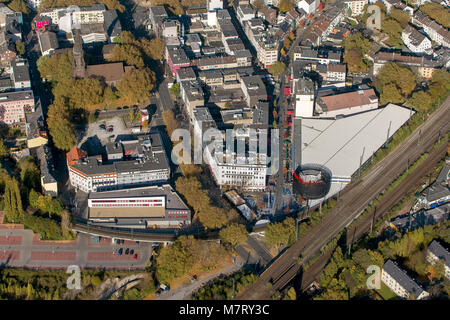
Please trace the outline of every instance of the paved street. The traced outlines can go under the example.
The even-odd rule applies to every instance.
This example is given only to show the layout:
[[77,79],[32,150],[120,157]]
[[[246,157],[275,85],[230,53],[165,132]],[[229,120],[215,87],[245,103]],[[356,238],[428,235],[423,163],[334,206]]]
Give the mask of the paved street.
[[[12,267],[43,268],[62,268],[72,265],[77,265],[83,268],[110,268],[127,269],[144,268],[152,252],[152,247],[151,243],[142,243],[138,244],[134,241],[125,241],[124,244],[117,245],[112,243],[110,238],[101,238],[100,243],[94,243],[89,235],[79,234],[77,239],[72,241],[43,241],[39,240],[39,235],[33,234],[32,230],[25,230],[17,224],[15,229],[10,226],[0,224],[0,264]],[[132,255],[124,255],[126,248],[133,249],[137,255],[137,260],[134,260]],[[112,253],[114,249],[118,250],[119,248],[123,248],[124,253],[120,256]]]

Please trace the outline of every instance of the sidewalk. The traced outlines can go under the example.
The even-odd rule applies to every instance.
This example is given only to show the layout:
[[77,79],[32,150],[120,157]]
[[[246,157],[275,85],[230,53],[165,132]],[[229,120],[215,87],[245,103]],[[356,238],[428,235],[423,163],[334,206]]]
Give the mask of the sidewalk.
[[187,286],[178,289],[178,290],[166,292],[163,293],[159,296],[154,299],[157,300],[185,300],[189,298],[194,292],[203,286],[210,281],[215,279],[222,275],[229,275],[241,269],[244,263],[241,259],[237,258],[235,263],[229,267],[221,270],[217,272],[202,279],[199,279],[193,283]]

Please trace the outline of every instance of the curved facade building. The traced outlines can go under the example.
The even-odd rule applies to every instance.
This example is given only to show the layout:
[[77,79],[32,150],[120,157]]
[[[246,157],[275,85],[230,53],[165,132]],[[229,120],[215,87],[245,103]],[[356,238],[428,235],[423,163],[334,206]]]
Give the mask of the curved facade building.
[[297,195],[301,195],[302,198],[307,199],[319,199],[325,197],[330,190],[332,173],[329,169],[323,166],[316,164],[306,164],[298,166],[294,172],[293,187],[294,193]]

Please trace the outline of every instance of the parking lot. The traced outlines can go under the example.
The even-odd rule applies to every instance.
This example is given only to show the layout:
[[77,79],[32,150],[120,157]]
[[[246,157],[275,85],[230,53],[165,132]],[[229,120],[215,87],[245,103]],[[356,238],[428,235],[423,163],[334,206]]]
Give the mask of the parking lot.
[[[81,141],[79,142],[78,147],[80,147],[84,145],[90,154],[97,154],[102,153],[103,147],[107,142],[111,141],[115,141],[116,137],[119,135],[131,134],[131,128],[126,128],[123,119],[117,116],[112,118],[100,120],[96,122],[92,123],[88,125],[83,137]],[[110,126],[114,129],[112,131],[104,130]],[[103,129],[99,126],[104,125]]]

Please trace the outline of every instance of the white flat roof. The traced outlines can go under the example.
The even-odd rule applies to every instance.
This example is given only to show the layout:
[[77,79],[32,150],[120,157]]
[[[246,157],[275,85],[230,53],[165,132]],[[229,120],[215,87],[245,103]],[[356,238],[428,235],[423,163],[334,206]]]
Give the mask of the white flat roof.
[[358,114],[352,115],[339,119],[320,119],[316,118],[302,119],[301,142],[302,153],[301,158],[302,164],[312,163],[324,165],[332,171],[332,181],[349,179],[359,168],[361,156],[363,163],[386,142],[387,138],[392,136],[409,118],[411,114],[410,109],[389,103],[386,107]]

